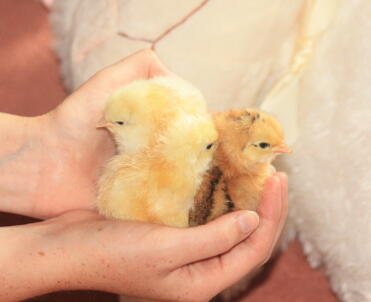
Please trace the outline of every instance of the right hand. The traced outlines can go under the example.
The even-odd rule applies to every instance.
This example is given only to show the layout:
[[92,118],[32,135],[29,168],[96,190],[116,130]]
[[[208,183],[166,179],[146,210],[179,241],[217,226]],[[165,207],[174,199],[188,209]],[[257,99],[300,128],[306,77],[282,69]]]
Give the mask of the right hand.
[[[191,228],[174,228],[145,223],[111,220],[107,220],[91,211],[74,211],[46,221],[16,228],[23,228],[23,235],[31,242],[25,256],[17,258],[17,263],[9,268],[30,286],[28,267],[32,272],[34,282],[47,281],[32,294],[41,294],[48,291],[78,289],[93,289],[150,299],[174,301],[206,301],[267,261],[280,234],[287,214],[287,184],[286,177],[278,173],[267,182],[259,210],[260,220],[255,214],[251,216],[246,211],[234,212],[223,216],[205,225]],[[29,297],[18,290],[15,301]],[[246,229],[241,228],[240,220],[245,220]],[[12,284],[23,284],[13,280]]]

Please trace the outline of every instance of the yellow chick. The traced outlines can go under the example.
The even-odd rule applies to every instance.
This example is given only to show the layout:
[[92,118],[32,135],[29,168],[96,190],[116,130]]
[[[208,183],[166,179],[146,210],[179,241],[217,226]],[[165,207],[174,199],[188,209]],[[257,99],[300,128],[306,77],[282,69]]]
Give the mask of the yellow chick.
[[117,147],[119,153],[134,154],[153,143],[157,140],[159,136],[168,125],[168,121],[176,115],[179,110],[183,111],[192,115],[208,116],[206,104],[200,91],[187,82],[178,78],[162,77],[158,77],[148,80],[139,80],[131,83],[114,92],[107,103],[104,114],[104,120],[96,127],[105,127],[113,134]]
[[203,175],[208,168],[215,150],[214,144],[217,139],[217,132],[214,126],[212,118],[208,115],[205,102],[200,92],[189,84],[179,79],[167,78],[154,78],[156,79],[138,81],[128,85],[114,94],[108,102],[105,112],[105,125],[112,133],[117,144],[119,154],[113,157],[106,166],[98,185],[97,206],[101,214],[113,218],[144,221],[180,227],[188,227],[188,215]]
[[195,198],[195,208],[190,214],[190,225],[197,225],[213,219],[227,212],[237,210],[256,210],[266,178],[272,174],[271,162],[278,154],[291,152],[290,148],[285,144],[283,131],[276,119],[269,115],[252,109],[233,110],[220,113],[214,116],[214,120],[219,136],[217,149],[214,155],[213,165],[205,175],[203,182]]

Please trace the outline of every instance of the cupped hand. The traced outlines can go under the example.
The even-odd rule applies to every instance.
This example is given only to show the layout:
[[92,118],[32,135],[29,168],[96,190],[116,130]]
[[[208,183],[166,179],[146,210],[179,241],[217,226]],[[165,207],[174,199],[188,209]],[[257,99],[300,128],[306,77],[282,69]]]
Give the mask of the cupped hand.
[[[16,265],[12,270],[19,272],[27,281],[29,286],[47,273],[48,277],[38,294],[56,290],[87,289],[102,290],[120,294],[131,295],[149,299],[173,301],[207,301],[227,287],[266,262],[270,256],[284,224],[287,213],[287,181],[284,175],[278,173],[267,182],[259,209],[259,217],[246,211],[234,212],[219,218],[203,226],[182,229],[142,223],[112,220],[106,220],[91,211],[75,211],[37,224],[29,225],[25,236],[29,238],[40,238],[28,246],[36,251],[26,250],[28,255],[37,255],[30,261],[30,256],[20,257]],[[36,275],[30,281],[30,275],[21,271],[29,267]],[[29,236],[32,231],[39,236]],[[18,298],[24,298],[20,290]]]
[[32,205],[32,213],[21,213],[32,217],[46,218],[55,216],[69,210],[78,209],[91,209],[94,205],[96,182],[101,168],[107,159],[113,155],[114,151],[113,141],[107,131],[95,128],[103,116],[105,103],[114,90],[134,80],[150,78],[156,76],[173,76],[170,72],[165,68],[153,52],[149,50],[143,50],[99,72],[68,97],[61,105],[51,112],[36,119],[41,139],[38,147],[39,175],[37,187],[34,191],[34,195],[25,197]]

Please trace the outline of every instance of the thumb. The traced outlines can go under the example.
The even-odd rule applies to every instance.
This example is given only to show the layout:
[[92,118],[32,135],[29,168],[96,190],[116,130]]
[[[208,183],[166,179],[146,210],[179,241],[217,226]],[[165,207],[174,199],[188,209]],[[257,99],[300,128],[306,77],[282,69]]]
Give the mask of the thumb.
[[222,254],[226,252],[245,239],[256,229],[259,223],[259,218],[256,212],[248,211],[239,211],[224,215],[215,220],[214,220],[205,225],[179,230],[182,233],[177,236],[181,242],[174,245],[187,247],[178,254],[178,265],[183,265],[202,260]]

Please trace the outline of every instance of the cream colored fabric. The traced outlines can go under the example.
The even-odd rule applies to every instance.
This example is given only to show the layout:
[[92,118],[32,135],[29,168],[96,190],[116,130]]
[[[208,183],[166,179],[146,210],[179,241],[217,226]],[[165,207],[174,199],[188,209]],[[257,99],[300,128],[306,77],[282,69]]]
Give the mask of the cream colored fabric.
[[280,120],[284,128],[288,143],[291,144],[295,142],[299,134],[300,130],[298,126],[298,104],[300,100],[300,84],[302,76],[315,53],[316,46],[336,15],[340,0],[306,0],[303,6],[300,18],[298,24],[298,29],[295,44],[296,45],[290,61],[290,65],[285,73],[276,82],[270,90],[260,106],[260,108],[277,116]]
[[[123,55],[127,55],[142,48],[154,47],[163,61],[183,77],[190,79],[203,90],[213,110],[221,110],[231,107],[241,107],[252,104],[261,104],[261,109],[277,115],[283,124],[289,142],[293,143],[298,134],[297,117],[298,86],[303,72],[311,58],[322,33],[326,30],[334,16],[339,0],[309,0],[291,1],[287,0],[235,1],[230,5],[220,0],[209,1],[197,0],[176,2],[171,0],[133,1],[101,0],[94,4],[94,11],[91,10],[91,2],[86,0],[57,3],[54,8],[58,11],[74,6],[79,15],[89,26],[82,25],[71,27],[69,43],[61,47],[64,55],[75,67],[67,77],[70,88],[75,88],[100,68],[119,60]],[[272,31],[274,35],[264,40]],[[70,46],[68,50],[62,48],[66,46]]]

